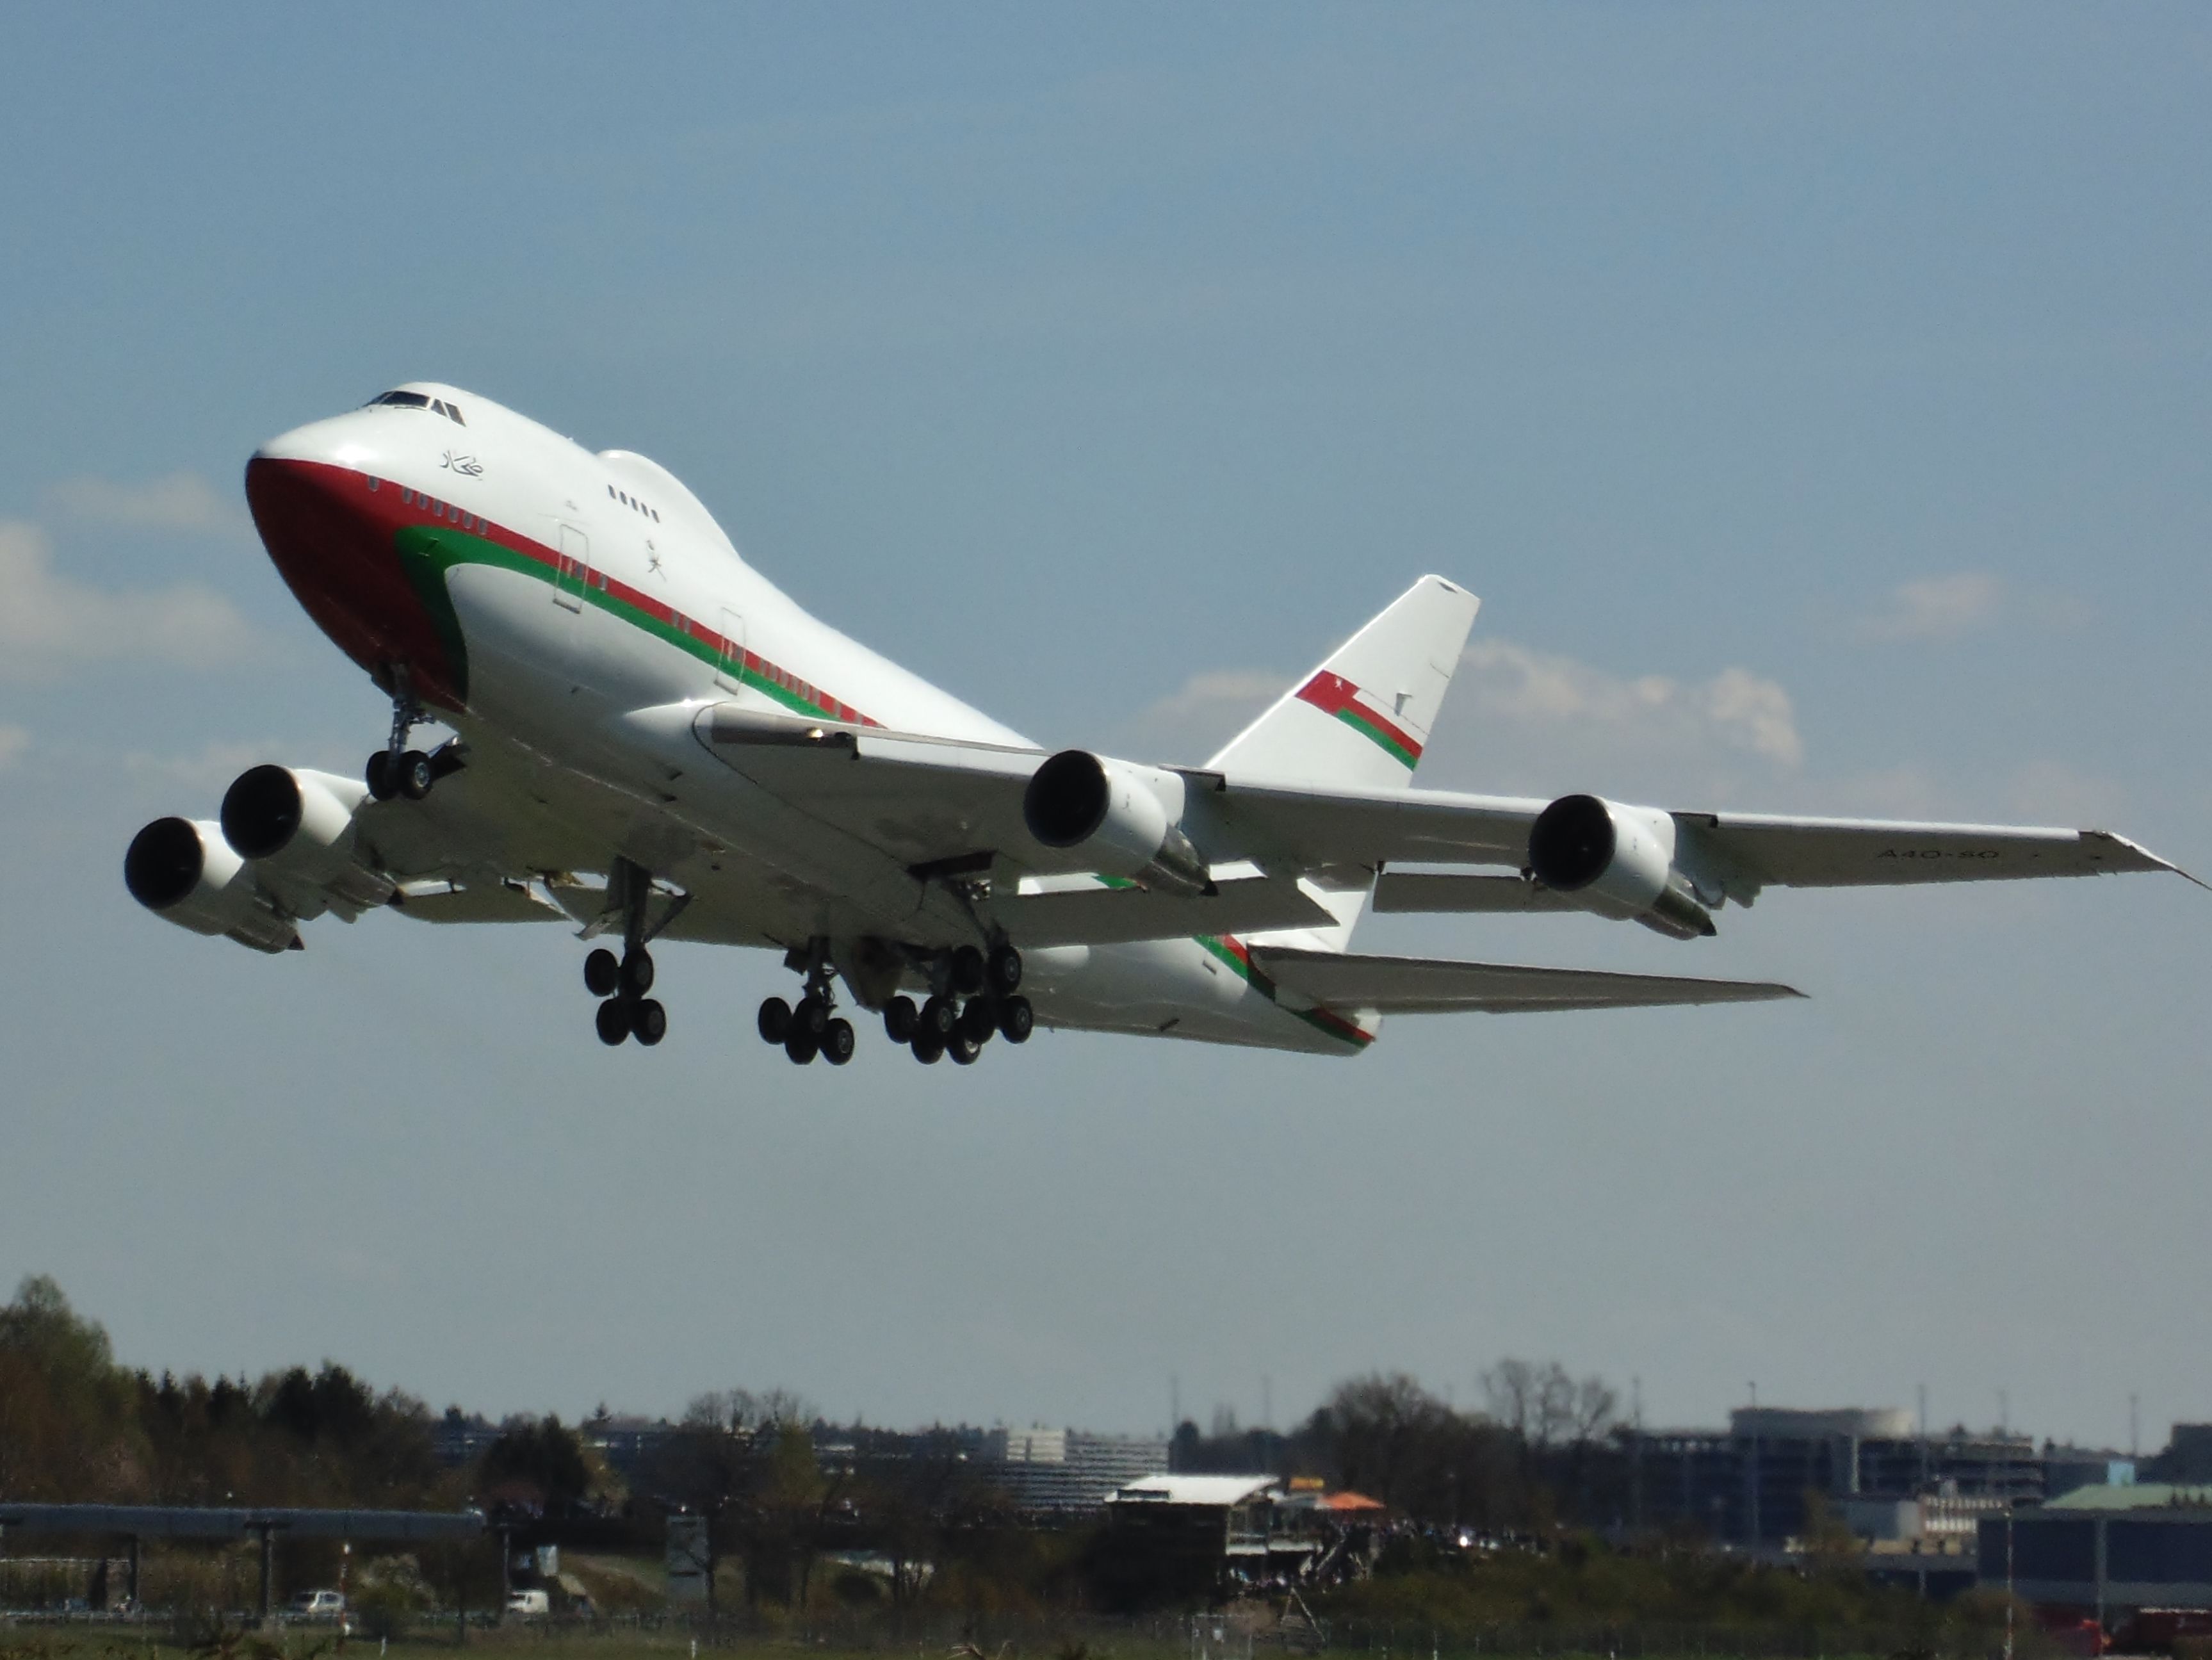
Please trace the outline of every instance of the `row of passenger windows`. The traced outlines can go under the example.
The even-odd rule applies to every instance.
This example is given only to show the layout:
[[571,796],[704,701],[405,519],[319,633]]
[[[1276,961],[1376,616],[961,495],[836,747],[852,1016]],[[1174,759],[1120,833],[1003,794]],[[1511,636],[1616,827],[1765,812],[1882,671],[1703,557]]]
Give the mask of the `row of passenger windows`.
[[610,497],[617,500],[650,517],[657,523],[661,518],[658,512],[610,483],[607,488]]
[[[450,503],[401,485],[399,490],[404,504],[427,508],[434,517],[444,519],[471,532],[488,529],[488,521],[477,515],[465,512]],[[372,493],[380,490],[383,481],[378,476],[368,475],[367,486]]]
[[382,405],[403,408],[425,409],[444,416],[458,424],[466,424],[457,405],[447,400],[430,398],[423,394],[394,389],[371,400],[367,407]]

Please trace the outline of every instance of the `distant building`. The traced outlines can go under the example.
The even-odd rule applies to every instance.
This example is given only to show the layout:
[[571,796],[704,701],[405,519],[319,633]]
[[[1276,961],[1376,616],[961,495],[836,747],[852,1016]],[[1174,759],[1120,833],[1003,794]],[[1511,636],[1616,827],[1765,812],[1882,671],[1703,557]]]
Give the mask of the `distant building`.
[[1166,1468],[1170,1450],[1165,1438],[1105,1436],[1067,1429],[1041,1427],[993,1430],[984,1438],[978,1454],[985,1475],[1008,1493],[1021,1509],[1042,1512],[1096,1510],[1123,1486]]
[[2033,1439],[2024,1435],[1970,1432],[1962,1427],[1925,1437],[1916,1434],[1911,1415],[1902,1410],[1747,1408],[1735,1411],[1727,1430],[1642,1430],[1629,1435],[1632,1519],[1645,1526],[1691,1524],[1726,1542],[1772,1548],[1803,1536],[1809,1524],[1808,1495],[1820,1495],[1863,1537],[1969,1539],[1980,1513],[2045,1496],[2045,1468]]
[[1315,1512],[1310,1504],[1294,1511],[1285,1503],[1281,1482],[1267,1476],[1154,1474],[1118,1489],[1108,1500],[1109,1530],[1106,1558],[1115,1571],[1175,1598],[1207,1601],[1234,1582],[1259,1583],[1279,1574],[1292,1573],[1320,1553],[1322,1538],[1311,1524]]
[[2051,1614],[2069,1614],[2112,1628],[2141,1610],[2212,1611],[2212,1487],[2154,1483],[2083,1487],[2039,1508],[1981,1523],[1978,1573],[1984,1586],[2005,1587]]

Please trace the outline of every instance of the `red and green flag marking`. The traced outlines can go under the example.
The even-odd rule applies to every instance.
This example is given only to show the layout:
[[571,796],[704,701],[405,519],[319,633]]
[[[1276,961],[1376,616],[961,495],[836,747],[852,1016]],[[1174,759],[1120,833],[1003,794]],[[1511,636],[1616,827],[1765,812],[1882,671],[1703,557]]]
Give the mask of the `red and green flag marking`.
[[1362,701],[1362,690],[1343,677],[1325,669],[1318,672],[1297,694],[1297,698],[1336,718],[1369,739],[1410,769],[1417,764],[1424,750],[1422,745],[1400,727]]

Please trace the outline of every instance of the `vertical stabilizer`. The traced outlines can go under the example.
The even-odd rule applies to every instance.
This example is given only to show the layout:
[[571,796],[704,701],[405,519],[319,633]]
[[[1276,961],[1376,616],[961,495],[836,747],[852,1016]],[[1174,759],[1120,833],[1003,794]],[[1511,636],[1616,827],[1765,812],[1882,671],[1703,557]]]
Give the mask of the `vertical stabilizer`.
[[[1425,576],[1285,693],[1206,763],[1208,769],[1249,780],[1367,790],[1404,788],[1424,752],[1480,603],[1474,594],[1439,576]],[[1339,920],[1334,927],[1260,937],[1267,942],[1344,951],[1371,888],[1373,873],[1346,873],[1337,884],[1304,883],[1310,893]]]

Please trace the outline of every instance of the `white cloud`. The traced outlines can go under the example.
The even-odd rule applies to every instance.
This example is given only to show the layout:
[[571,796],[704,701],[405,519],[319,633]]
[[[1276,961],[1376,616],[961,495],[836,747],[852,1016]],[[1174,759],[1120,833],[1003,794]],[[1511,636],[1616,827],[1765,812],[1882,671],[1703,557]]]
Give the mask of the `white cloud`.
[[1146,759],[1194,764],[1211,756],[1291,686],[1291,676],[1267,671],[1231,670],[1205,672],[1191,677],[1181,688],[1132,717],[1115,735],[1112,747]]
[[1858,631],[1863,638],[1876,641],[1930,641],[1952,639],[1990,623],[2005,596],[2000,579],[1988,573],[1967,572],[1905,582],[1891,591],[1885,611],[1863,622]]
[[[1796,772],[1805,755],[1789,692],[1775,681],[1736,666],[1692,682],[1662,676],[1619,677],[1565,656],[1493,638],[1467,648],[1419,773],[1424,786],[1547,792],[1589,787],[1619,794],[1642,789],[1669,800],[1696,794],[1727,793],[1741,781],[1762,782]],[[1146,759],[1194,763],[1214,751],[1294,682],[1288,672],[1236,670],[1201,672],[1127,722],[1114,741],[1118,751]]]
[[15,725],[0,724],[0,771],[4,771],[17,761],[29,745],[30,734],[26,728]]
[[87,476],[64,481],[47,492],[51,503],[58,514],[87,524],[126,528],[191,532],[227,532],[242,530],[249,521],[241,504],[194,473],[182,471],[135,483]]
[[1767,774],[1796,769],[1805,756],[1789,692],[1777,682],[1739,667],[1726,668],[1702,681],[1684,681],[1657,674],[1623,678],[1573,659],[1502,640],[1486,640],[1468,647],[1438,724],[1438,739],[1454,751],[1484,757],[1510,757],[1542,763],[1547,771],[1620,762],[1663,762],[1689,775],[1714,775],[1747,763]]
[[226,598],[202,586],[186,583],[157,590],[105,590],[78,582],[54,569],[51,544],[40,528],[25,522],[0,521],[0,678],[35,680],[95,663],[117,662],[204,669],[231,665],[258,649],[260,635]]

